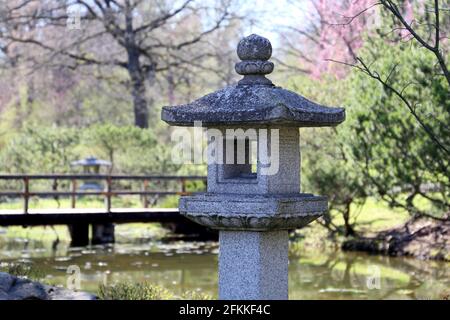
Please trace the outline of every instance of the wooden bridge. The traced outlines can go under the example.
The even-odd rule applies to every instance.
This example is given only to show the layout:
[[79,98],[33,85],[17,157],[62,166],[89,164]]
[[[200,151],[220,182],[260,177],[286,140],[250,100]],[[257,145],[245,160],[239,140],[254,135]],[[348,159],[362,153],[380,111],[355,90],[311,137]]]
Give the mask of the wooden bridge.
[[[22,209],[0,210],[0,226],[7,226],[18,225],[25,226],[48,225],[68,225],[71,233],[73,245],[85,245],[89,243],[89,225],[92,225],[92,243],[106,243],[114,241],[114,227],[113,223],[156,222],[162,223],[177,232],[196,232],[201,233],[205,231],[179,214],[178,209],[174,208],[149,208],[151,196],[155,200],[161,197],[172,195],[185,195],[193,193],[187,189],[189,183],[200,182],[201,186],[196,187],[204,190],[206,186],[206,177],[202,176],[112,175],[85,174],[69,175],[56,174],[42,175],[15,175],[0,175],[0,201],[21,198],[23,202]],[[70,208],[64,209],[58,208],[30,209],[30,201],[33,197],[42,198],[52,198],[56,200],[63,198],[70,198]],[[140,196],[142,203],[142,208],[112,208],[112,198],[124,195],[131,195]],[[104,198],[104,208],[76,208],[77,199],[86,196],[95,196]],[[103,183],[103,190],[81,190],[77,186],[79,181],[94,181]],[[32,181],[51,181],[52,191],[32,190]],[[9,181],[20,182],[23,190],[5,190]],[[141,186],[140,190],[132,190],[130,182]],[[175,190],[161,190],[162,187],[168,188],[170,186],[179,188]],[[124,187],[123,181],[128,181],[129,184]],[[62,190],[62,186],[70,189]],[[160,189],[153,190],[156,187]]]

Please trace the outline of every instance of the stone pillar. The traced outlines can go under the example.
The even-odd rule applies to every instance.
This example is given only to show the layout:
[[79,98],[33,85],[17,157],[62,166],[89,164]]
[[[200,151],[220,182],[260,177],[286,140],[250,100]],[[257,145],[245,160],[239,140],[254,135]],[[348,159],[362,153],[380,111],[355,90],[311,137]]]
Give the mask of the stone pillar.
[[89,245],[89,224],[85,223],[79,223],[77,224],[73,224],[68,226],[70,235],[71,237],[71,246],[74,247],[86,246]]
[[115,231],[115,227],[113,223],[107,223],[103,224],[93,224],[92,227],[92,244],[95,245],[114,243],[115,241],[115,237],[114,233]]
[[219,254],[219,298],[226,300],[283,300],[288,299],[288,233],[285,229],[278,231],[259,232],[247,231],[220,231],[219,236],[220,245]]

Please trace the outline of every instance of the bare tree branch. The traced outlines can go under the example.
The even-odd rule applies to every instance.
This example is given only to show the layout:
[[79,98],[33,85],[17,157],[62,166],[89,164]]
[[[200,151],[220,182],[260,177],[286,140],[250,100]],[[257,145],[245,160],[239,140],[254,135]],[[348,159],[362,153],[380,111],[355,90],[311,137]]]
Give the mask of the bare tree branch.
[[410,103],[407,98],[403,95],[403,91],[400,92],[391,85],[388,82],[393,71],[392,69],[387,78],[383,80],[379,74],[375,71],[372,71],[368,65],[360,58],[356,58],[361,65],[361,66],[356,65],[329,59],[332,61],[341,64],[353,67],[363,72],[383,85],[383,87],[387,89],[393,93],[406,105],[410,112],[420,125],[425,131],[431,140],[435,142],[439,147],[442,150],[447,154],[450,155],[450,150],[444,145],[440,142],[439,138],[435,135],[430,127],[424,123],[417,113],[415,106]]
[[405,19],[400,11],[398,7],[393,1],[389,0],[380,0],[380,3],[394,15],[401,23],[411,34],[414,38],[417,41],[425,48],[430,51],[435,55],[437,59],[449,86],[450,88],[450,73],[446,64],[445,58],[440,50],[440,30],[439,1],[437,0],[434,1],[435,28],[435,41],[434,45],[426,42],[412,27]]

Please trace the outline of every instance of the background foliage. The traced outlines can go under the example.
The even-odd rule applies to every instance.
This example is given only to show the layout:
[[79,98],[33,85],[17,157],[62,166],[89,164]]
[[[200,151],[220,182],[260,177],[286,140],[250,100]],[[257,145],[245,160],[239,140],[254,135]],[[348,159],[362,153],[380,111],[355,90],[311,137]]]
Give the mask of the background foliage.
[[[212,1],[210,8],[190,0],[182,8],[165,1],[153,1],[151,11],[141,0],[110,8],[110,15],[83,12],[85,27],[81,33],[63,31],[61,21],[67,18],[66,9],[77,5],[77,1],[47,1],[43,6],[32,0],[22,7],[19,0],[3,5],[0,17],[0,173],[71,173],[70,162],[92,155],[112,161],[111,172],[134,174],[205,174],[205,166],[175,166],[170,161],[170,129],[158,120],[161,105],[182,104],[213,90],[234,83],[237,78],[233,69],[236,42],[259,20],[256,6],[245,6],[239,1]],[[370,198],[407,211],[413,218],[424,215],[444,220],[450,211],[449,168],[450,129],[450,89],[444,70],[450,58],[448,37],[450,28],[448,8],[441,7],[438,21],[430,1],[381,1],[375,5],[369,1],[330,0],[304,1],[289,4],[307,12],[301,23],[291,21],[285,28],[274,28],[279,37],[274,59],[277,68],[271,77],[277,85],[284,86],[322,104],[346,107],[347,120],[337,128],[302,129],[302,190],[330,196],[330,214],[319,222],[333,234],[354,235],[358,233],[358,209]],[[143,41],[136,43],[123,43],[121,31]],[[26,22],[17,18],[17,12],[33,13]],[[163,20],[152,29],[148,23],[159,17]],[[145,110],[143,118],[137,122],[137,111]],[[100,25],[105,34],[99,35],[93,33]],[[335,223],[335,217],[343,218],[343,227]],[[115,29],[110,30],[105,22],[112,20]],[[52,20],[45,15],[54,12]],[[191,38],[191,43],[178,47]],[[131,61],[139,64],[131,69]],[[129,55],[137,50],[137,57]]]

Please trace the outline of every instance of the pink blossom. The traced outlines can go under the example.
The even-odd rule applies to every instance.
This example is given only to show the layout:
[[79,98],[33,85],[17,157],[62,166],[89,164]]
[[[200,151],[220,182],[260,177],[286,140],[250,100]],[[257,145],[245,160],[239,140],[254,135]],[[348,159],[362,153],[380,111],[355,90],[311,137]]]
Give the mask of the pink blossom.
[[[316,26],[315,31],[311,35],[310,40],[305,39],[308,50],[308,59],[301,58],[301,63],[308,66],[312,77],[317,79],[326,74],[330,74],[338,78],[344,77],[349,70],[342,63],[351,64],[355,63],[358,51],[363,45],[364,35],[374,29],[376,25],[378,17],[376,8],[377,0],[311,0],[310,10],[315,14],[312,14],[311,24]],[[405,20],[409,23],[413,23],[414,19],[413,0],[404,0],[402,8]],[[398,34],[403,38],[408,37],[410,33],[405,29],[401,29]],[[312,37],[316,41],[311,41]]]

